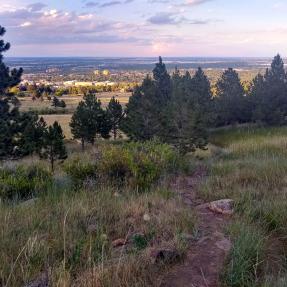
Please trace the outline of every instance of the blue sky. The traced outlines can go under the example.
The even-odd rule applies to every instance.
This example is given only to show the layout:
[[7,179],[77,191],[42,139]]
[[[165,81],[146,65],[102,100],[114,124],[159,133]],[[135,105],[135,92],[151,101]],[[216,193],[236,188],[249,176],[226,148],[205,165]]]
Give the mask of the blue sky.
[[5,26],[7,30],[5,38],[11,42],[12,46],[9,56],[155,56],[159,55],[166,56],[272,56],[279,52],[284,56],[287,54],[287,0],[135,0],[45,0],[38,2],[27,0],[1,0],[0,7],[0,25]]

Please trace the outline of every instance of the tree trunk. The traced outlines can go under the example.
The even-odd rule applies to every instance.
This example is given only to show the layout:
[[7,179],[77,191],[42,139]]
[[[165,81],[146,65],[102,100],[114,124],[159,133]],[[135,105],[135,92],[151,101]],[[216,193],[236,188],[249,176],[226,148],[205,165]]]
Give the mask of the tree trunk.
[[52,173],[54,173],[54,157],[52,156],[50,160]]
[[81,139],[81,143],[82,151],[86,150],[85,149],[85,144],[84,139]]

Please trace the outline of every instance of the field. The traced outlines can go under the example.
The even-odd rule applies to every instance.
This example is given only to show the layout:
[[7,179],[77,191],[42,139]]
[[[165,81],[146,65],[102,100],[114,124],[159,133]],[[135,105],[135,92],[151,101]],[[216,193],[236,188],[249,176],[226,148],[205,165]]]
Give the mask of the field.
[[[51,102],[46,99],[42,101],[38,100],[33,101],[31,97],[20,98],[21,106],[21,111],[36,111],[44,118],[48,125],[53,125],[54,121],[58,121],[62,128],[66,139],[71,139],[72,137],[69,125],[71,118],[72,114],[76,108],[78,104],[83,98],[82,96],[62,96],[61,99],[65,101],[66,105],[66,109],[59,108],[55,108],[51,106]],[[129,93],[106,92],[104,93],[98,93],[97,98],[101,100],[103,107],[106,107],[110,101],[111,97],[115,96],[123,106],[127,104],[131,94]]]
[[51,125],[56,121],[58,121],[61,126],[61,127],[66,138],[67,139],[71,139],[72,137],[71,130],[69,125],[71,120],[72,115],[70,114],[53,114],[49,115],[40,115],[40,117],[43,117],[47,124],[47,125]]
[[[26,97],[24,98],[20,98],[21,106],[21,110],[24,111],[37,110],[37,111],[53,109],[55,108],[51,107],[51,102],[46,99],[42,101],[38,100],[33,101],[31,97]],[[103,107],[107,106],[108,102],[110,101],[111,97],[115,96],[120,102],[123,105],[127,104],[129,98],[131,94],[130,93],[110,92],[106,92],[102,93],[97,93],[97,98],[101,100]],[[72,113],[75,109],[80,101],[82,100],[82,96],[77,96],[69,95],[67,96],[62,96],[60,99],[64,100],[66,104],[66,110],[70,113]],[[62,108],[58,108],[59,111]]]

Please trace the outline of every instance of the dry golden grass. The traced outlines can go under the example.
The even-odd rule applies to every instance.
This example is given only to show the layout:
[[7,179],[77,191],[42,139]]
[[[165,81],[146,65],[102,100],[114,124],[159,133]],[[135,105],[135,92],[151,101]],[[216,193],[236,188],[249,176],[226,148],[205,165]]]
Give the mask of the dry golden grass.
[[[20,98],[21,106],[21,110],[23,111],[36,110],[51,109],[54,107],[51,107],[51,102],[46,99],[42,101],[38,100],[33,101],[31,97],[26,97],[24,98]],[[126,105],[128,102],[129,98],[132,94],[127,92],[126,93],[120,92],[104,92],[102,93],[98,93],[96,98],[100,99],[104,107],[106,107],[112,97],[114,96],[119,100],[122,105]],[[61,99],[65,101],[66,105],[66,109],[69,111],[73,111],[77,106],[80,101],[81,101],[83,97],[81,96],[71,96],[67,95],[69,96],[62,96]]]

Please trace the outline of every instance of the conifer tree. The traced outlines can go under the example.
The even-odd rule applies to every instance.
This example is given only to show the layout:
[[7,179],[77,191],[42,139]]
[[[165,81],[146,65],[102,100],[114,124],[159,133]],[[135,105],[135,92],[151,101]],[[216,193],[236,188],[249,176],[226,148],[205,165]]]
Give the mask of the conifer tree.
[[20,145],[21,153],[22,155],[26,155],[36,153],[40,153],[42,148],[44,144],[44,138],[45,134],[47,131],[47,125],[43,118],[41,117],[38,121],[38,117],[36,114],[32,114],[28,124],[24,124],[24,130],[21,139]]
[[180,75],[178,70],[176,70],[172,77],[173,89],[172,98],[166,113],[167,125],[166,132],[163,140],[175,146],[183,154],[194,151],[198,148],[203,149],[206,147],[208,134],[207,131],[207,123],[211,98],[210,86],[209,82],[200,68],[199,68],[192,79],[188,72],[183,76]]
[[159,57],[159,61],[153,71],[153,79],[147,76],[139,87],[136,88],[133,94],[130,98],[125,111],[126,116],[124,120],[121,128],[131,139],[138,140],[148,140],[154,137],[161,137],[165,132],[165,124],[166,110],[171,99],[172,85],[170,77],[163,62],[161,57]]
[[254,112],[254,116],[255,120],[258,120],[269,125],[281,125],[287,123],[287,78],[285,70],[283,61],[280,55],[276,55],[272,61],[271,68],[266,70],[263,81],[262,82],[262,78],[254,83],[253,87],[252,94],[256,94],[256,108]]
[[126,116],[122,122],[121,129],[133,140],[149,140],[158,135],[162,128],[161,124],[162,118],[160,120],[156,100],[156,89],[154,81],[148,76],[143,80],[142,85],[136,88],[132,95],[129,99],[125,112]]
[[117,138],[117,133],[121,122],[123,118],[123,109],[119,101],[114,98],[116,97],[112,97],[108,105],[107,110],[107,114],[110,120],[112,127],[112,129],[114,140]]
[[75,139],[81,139],[82,149],[84,149],[86,141],[87,142],[94,144],[95,139],[98,135],[104,138],[108,138],[111,130],[111,125],[108,117],[106,113],[101,106],[101,102],[96,98],[94,94],[89,94],[84,96],[84,100],[80,102],[77,108],[72,117],[70,125],[72,133]]
[[64,142],[64,137],[62,129],[56,120],[53,125],[48,127],[44,134],[43,141],[43,146],[40,152],[40,157],[48,159],[51,165],[51,170],[54,171],[55,162],[58,160],[65,160],[67,157],[67,153],[66,148]]
[[224,72],[222,76],[218,81],[216,85],[217,95],[215,99],[216,105],[216,116],[218,125],[225,125],[245,122],[248,121],[249,114],[247,115],[248,108],[244,90],[239,78],[239,76],[237,72],[231,68],[230,68]]
[[[10,44],[3,41],[5,40],[0,40],[0,157],[12,156],[16,146],[18,138],[15,136],[18,132],[19,103],[14,96],[9,93],[9,89],[17,85],[21,81],[22,69],[17,70],[17,69],[10,70],[3,62],[3,53],[10,49]],[[4,27],[0,26],[0,38],[3,37],[6,31]]]

